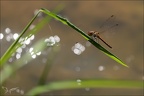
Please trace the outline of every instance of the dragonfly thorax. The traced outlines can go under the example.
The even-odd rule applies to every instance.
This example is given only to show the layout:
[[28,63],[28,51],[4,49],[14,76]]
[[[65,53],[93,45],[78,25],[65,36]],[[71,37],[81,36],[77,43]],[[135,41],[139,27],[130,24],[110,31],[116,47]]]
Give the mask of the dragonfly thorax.
[[98,37],[99,36],[99,32],[95,31],[89,31],[88,34],[90,36]]

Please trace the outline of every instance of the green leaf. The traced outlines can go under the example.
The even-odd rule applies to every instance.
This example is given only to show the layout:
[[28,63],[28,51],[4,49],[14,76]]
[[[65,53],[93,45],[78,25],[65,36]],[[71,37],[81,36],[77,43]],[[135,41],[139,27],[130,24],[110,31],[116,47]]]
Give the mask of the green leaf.
[[[22,57],[14,62],[15,63],[10,64],[6,64],[4,65],[2,70],[1,71],[1,75],[0,73],[1,77],[0,85],[4,83],[12,74],[22,67],[26,65],[25,63],[26,61],[29,62],[32,60],[33,60],[33,59],[30,54],[29,52],[26,52]],[[37,50],[37,52],[40,52],[46,48],[47,48],[47,44],[45,43],[44,42],[45,39],[44,38],[40,40],[35,43],[32,47],[32,48]]]
[[[0,67],[1,67],[5,64],[7,64],[5,62],[7,61],[16,50],[16,49],[21,46],[23,45],[19,43],[20,38],[24,35],[30,26],[34,21],[40,12],[40,9],[37,13],[26,26],[22,31],[20,35],[12,44],[0,59]],[[31,34],[37,34],[35,33],[40,31],[39,30],[43,28],[43,27],[47,22],[51,20],[51,17],[48,16],[46,17],[39,23],[35,26],[36,27],[27,33],[29,34],[26,34],[27,38],[31,38],[29,37],[33,35]],[[54,12],[58,12],[62,10],[63,8],[62,4],[61,6],[57,6],[55,10],[54,11]]]
[[[8,60],[18,47],[22,46],[23,45],[19,43],[21,42],[18,42],[20,38],[24,35],[29,27],[36,18],[39,13],[38,11],[37,15],[32,18],[32,19],[24,29],[21,33],[21,34],[17,40],[13,42],[13,43],[5,53],[2,57],[1,59],[0,57],[0,67],[3,67],[0,73],[1,73],[1,78],[0,85],[4,83],[12,74],[25,65],[26,65],[25,62],[26,59],[28,63],[29,62],[32,60],[32,59],[28,52],[25,53],[20,59],[15,61],[13,64],[10,64],[4,63]],[[25,41],[27,37],[28,40],[33,34],[35,34],[45,26],[43,25],[47,25],[45,24],[51,21],[49,20],[53,19],[49,16],[47,16],[44,18],[37,24],[35,26],[32,30],[28,31],[25,37],[24,36],[25,40],[24,38]],[[36,51],[40,50],[42,51],[45,47],[46,47],[44,41],[43,43],[44,39],[43,37],[42,40],[41,38],[38,42],[34,43],[36,44],[32,47],[38,50]],[[53,11],[57,13],[60,12],[63,8],[63,6],[59,6]]]
[[133,89],[131,88],[136,89],[134,88],[142,89],[143,87],[143,83],[142,81],[138,81],[124,80],[78,80],[81,82],[79,82],[75,80],[76,81],[59,81],[50,83],[46,85],[38,86],[28,92],[27,95],[33,96],[39,94],[46,92],[48,92],[58,90],[69,89],[84,88],[124,88]]
[[57,20],[58,20],[64,24],[69,26],[74,29],[81,34],[84,38],[90,42],[96,47],[108,56],[120,64],[126,67],[129,67],[116,56],[107,50],[99,44],[96,42],[91,38],[84,32],[69,21],[67,19],[60,16],[54,13],[53,13],[46,9],[42,8],[39,10],[50,16],[56,19]]
[[16,46],[18,43],[20,39],[25,33],[30,26],[36,18],[40,12],[40,10],[32,19],[22,31],[20,35],[16,40],[15,42],[14,40],[14,42],[5,53],[0,60],[0,66],[2,66],[8,59],[9,58],[10,58],[13,53],[14,53],[17,48],[17,46]]

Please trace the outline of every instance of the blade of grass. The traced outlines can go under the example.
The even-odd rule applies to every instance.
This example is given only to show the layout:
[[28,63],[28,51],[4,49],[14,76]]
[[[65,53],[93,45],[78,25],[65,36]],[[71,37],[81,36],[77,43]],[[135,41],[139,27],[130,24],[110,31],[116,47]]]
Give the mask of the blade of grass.
[[53,63],[55,60],[53,59],[55,59],[57,54],[59,50],[58,46],[53,46],[51,51],[49,52],[49,56],[48,56],[46,64],[43,71],[39,80],[38,85],[44,85],[46,83],[46,79],[48,75]]
[[[17,70],[21,68],[21,67],[25,65],[25,60],[27,60],[27,62],[31,61],[31,59],[28,53],[24,54],[20,59],[16,61],[12,64],[8,65],[8,64],[4,62],[7,61],[8,58],[12,56],[10,55],[15,52],[14,47],[16,50],[17,45],[19,45],[19,48],[22,44],[20,45],[19,41],[18,43],[18,40],[14,42],[12,47],[11,45],[9,49],[9,50],[6,51],[5,55],[3,55],[3,59],[1,58],[0,62],[0,66],[4,65],[6,66],[3,66],[3,70],[2,68],[0,75],[1,73],[1,77],[0,84],[3,84],[3,82]],[[52,18],[49,16],[47,16],[41,20],[35,27],[36,28],[34,28],[28,32],[28,35],[27,33],[25,38],[28,38],[26,39],[30,38],[31,35],[32,37],[32,34],[37,34],[35,33],[39,32],[39,30],[43,28],[46,23],[48,23]],[[64,6],[60,6],[62,5],[58,6],[56,9],[55,8],[53,12],[57,12],[56,13],[61,11],[62,10]],[[28,26],[24,29],[26,30],[21,33],[24,34],[23,32],[26,32],[28,28],[30,25]],[[30,23],[32,24],[33,20],[33,18]],[[39,45],[37,46],[41,46],[43,45]],[[41,39],[39,42],[40,44]],[[22,35],[19,36],[22,37]],[[36,16],[35,17],[36,19]],[[43,43],[44,45],[44,42]],[[12,48],[14,49],[11,49]]]
[[[37,13],[27,25],[22,31],[20,35],[8,49],[0,59],[0,67],[4,66],[3,65],[4,63],[5,65],[5,63],[11,56],[16,50],[16,49],[22,45],[18,44],[18,43],[20,39],[26,32],[30,26],[34,21],[38,15],[41,11],[39,10]],[[34,29],[29,32],[28,31],[29,36],[33,36],[31,35],[35,33],[38,31],[45,25],[48,20],[49,20],[50,22],[51,18],[47,16],[45,19],[46,20],[42,20],[44,21],[42,22],[35,27]],[[53,12],[56,13],[62,10],[64,7],[63,5],[58,5],[60,6],[57,6]],[[28,36],[27,34],[26,36]],[[17,45],[19,46],[16,46]]]
[[0,60],[0,67],[4,64],[11,55],[13,53],[13,49],[14,50],[16,45],[20,39],[30,26],[36,18],[40,12],[39,10],[37,13],[28,24],[23,30],[20,35],[16,40],[9,48],[5,53]]
[[123,60],[121,60],[116,56],[107,50],[99,44],[96,42],[85,33],[80,29],[73,24],[65,18],[62,17],[54,13],[53,13],[46,9],[42,8],[41,7],[40,11],[43,12],[48,15],[58,20],[64,24],[69,26],[81,34],[84,38],[90,42],[96,47],[108,56],[120,64],[126,67],[129,67],[123,62],[121,61]]
[[[47,81],[47,76],[48,76],[53,63],[55,58],[56,58],[56,56],[59,50],[58,46],[53,46],[51,51],[49,52],[49,56],[48,56],[46,64],[42,73],[38,82],[37,86],[44,85],[45,85],[45,84]],[[32,95],[35,96],[41,96],[38,94],[36,95]]]
[[[10,64],[7,64],[3,66],[3,70],[1,70],[1,71],[0,75],[1,73],[0,85],[4,83],[12,74],[25,65],[27,65],[25,63],[27,60],[27,63],[31,61],[33,58],[32,58],[30,53],[28,52],[26,52],[21,58],[17,60],[12,64],[8,65]],[[46,48],[47,48],[47,44],[45,43],[44,42],[45,39],[42,39],[37,42],[32,46],[34,50],[35,49],[38,51],[36,52],[40,52]]]
[[40,86],[38,86],[28,92],[27,95],[33,96],[39,94],[46,92],[49,92],[57,90],[71,89],[86,88],[126,88],[130,89],[134,88],[135,90],[135,88],[142,89],[143,87],[143,83],[142,81],[138,81],[124,80],[82,80],[80,83],[80,84],[76,81],[65,81],[53,82],[46,85]]

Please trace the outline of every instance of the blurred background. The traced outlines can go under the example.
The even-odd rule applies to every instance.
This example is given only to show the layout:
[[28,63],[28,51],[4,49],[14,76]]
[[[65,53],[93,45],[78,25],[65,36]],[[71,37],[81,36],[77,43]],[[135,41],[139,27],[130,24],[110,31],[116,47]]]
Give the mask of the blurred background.
[[[85,40],[81,35],[71,28],[53,19],[39,32],[35,35],[35,39],[23,50],[23,54],[28,51],[34,43],[42,38],[56,35],[60,38],[60,42],[58,45],[57,52],[49,54],[50,48],[41,53],[41,55],[28,62],[20,69],[13,75],[8,79],[4,86],[8,88],[17,87],[21,88],[25,93],[35,86],[36,86],[39,79],[43,71],[45,66],[48,59],[52,54],[52,64],[49,70],[49,73],[47,77],[47,82],[67,80],[99,79],[126,80],[144,80],[143,71],[143,2],[141,1],[91,1],[19,1],[1,1],[1,19],[0,17],[1,27],[1,53],[0,55],[1,57],[8,48],[14,41],[8,37],[15,34],[15,33],[19,34],[32,18],[37,10],[41,8],[45,8],[51,11],[55,9],[58,6],[62,6],[63,8],[58,14],[66,18],[85,32],[91,31],[92,30],[99,31],[101,37],[109,44],[114,48],[110,49],[106,45],[99,41],[99,43],[103,46],[108,50],[117,56],[129,66],[129,68],[124,67],[108,57],[92,45]],[[45,94],[50,96],[55,95],[117,95],[115,94],[124,95],[142,95],[144,90],[138,89],[120,89],[100,88],[88,88],[86,89],[64,90],[50,92]],[[84,48],[85,50],[79,54],[74,53],[73,46],[75,46],[76,42],[80,43]],[[20,58],[15,55],[7,61],[10,64],[15,60]],[[113,14],[115,18],[111,20],[107,19]],[[110,27],[116,24],[119,24],[119,26],[112,28]],[[35,23],[39,22],[40,16]],[[104,27],[100,28],[101,24]]]

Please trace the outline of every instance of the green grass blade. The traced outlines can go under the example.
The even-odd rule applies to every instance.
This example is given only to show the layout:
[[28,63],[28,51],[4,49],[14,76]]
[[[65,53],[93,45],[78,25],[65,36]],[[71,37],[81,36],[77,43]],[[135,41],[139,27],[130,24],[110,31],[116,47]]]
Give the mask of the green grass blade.
[[50,52],[48,54],[50,55],[47,57],[47,61],[42,73],[38,82],[38,85],[44,85],[47,81],[47,77],[49,74],[51,68],[53,64],[53,62],[54,62],[58,52],[59,52],[60,47],[58,46],[53,46]]
[[[3,65],[3,68],[0,72],[1,74],[1,79],[0,84],[4,84],[2,83],[6,81],[5,80],[9,78],[13,73],[25,65],[25,61],[26,59],[28,63],[29,62],[32,60],[31,56],[27,53],[23,55],[20,59],[15,61],[14,63],[9,65],[10,64],[5,63],[4,60],[6,61],[9,57],[10,56],[11,58],[11,53],[14,53],[16,49],[16,46],[17,48],[19,44],[19,48],[22,44],[19,43],[21,42],[16,42],[15,40],[14,45],[13,47],[11,46],[9,49],[9,50],[10,51],[6,51],[5,56],[2,57],[5,59],[1,59],[3,62],[3,64],[0,62],[1,65],[0,66],[2,65]],[[25,39],[23,40],[26,40],[26,38],[29,39],[31,35],[32,36],[34,34],[35,34],[45,26],[43,25],[47,25],[45,24],[51,21],[49,20],[53,19],[49,16],[47,16],[44,18],[37,24],[35,26],[32,30],[28,31],[25,37],[24,37]],[[42,39],[40,40],[32,47],[41,46],[36,49],[42,48],[40,50],[44,49],[45,48],[43,44],[46,44],[42,40]],[[59,6],[52,12],[56,12],[56,13],[60,12],[63,8],[63,6]],[[29,26],[27,26],[25,30],[26,31],[22,31],[25,32],[26,32]],[[13,49],[10,50],[10,48],[12,48],[13,48],[14,49],[12,50]],[[42,44],[40,46],[40,43],[44,43]],[[20,37],[22,37],[21,34]],[[25,33],[21,33],[23,34]],[[32,22],[31,23],[32,25]]]
[[9,57],[11,57],[11,55],[12,55],[14,50],[16,50],[15,46],[16,48],[16,45],[20,39],[30,26],[36,18],[40,12],[40,10],[32,19],[28,24],[23,30],[20,35],[16,40],[9,48],[5,53],[0,60],[0,66],[1,66],[6,62]]
[[42,8],[39,10],[50,16],[58,20],[64,24],[70,26],[71,27],[81,34],[84,38],[90,42],[96,47],[108,56],[120,64],[126,67],[129,67],[123,62],[116,56],[107,50],[99,44],[92,39],[85,33],[80,29],[73,24],[65,18],[62,17],[54,13],[53,13],[46,9]]
[[[22,57],[14,62],[15,63],[8,65],[10,64],[6,64],[3,66],[3,70],[2,68],[0,75],[1,73],[1,78],[0,85],[4,83],[12,74],[25,65],[27,65],[25,63],[27,60],[27,63],[31,61],[32,60],[34,59],[32,58],[30,53],[28,52],[26,52]],[[46,43],[44,41],[45,39],[44,38],[40,40],[33,45],[32,48],[38,52],[40,52],[44,50],[44,49],[48,47]]]
[[78,83],[77,81],[65,81],[53,82],[46,85],[40,86],[38,86],[28,92],[27,95],[33,96],[39,94],[46,92],[49,92],[57,90],[71,89],[86,88],[124,88],[133,89],[131,88],[137,89],[135,88],[140,89],[144,88],[143,87],[143,83],[142,81],[138,81],[124,80],[80,80],[82,81]]
[[[14,42],[8,49],[0,59],[0,67],[2,67],[5,63],[11,56],[16,50],[17,48],[21,46],[22,45],[18,43],[20,39],[26,32],[30,26],[34,21],[40,12],[40,9],[37,13],[27,25],[22,31],[20,35],[17,39],[15,42],[14,40]],[[51,20],[51,17],[48,16],[46,17],[42,20],[43,21],[38,24],[37,23],[37,27],[36,25],[35,28],[29,32],[28,33],[26,36],[29,38],[31,36],[33,35],[31,34],[34,34],[40,30],[47,22]],[[60,6],[57,6],[55,10],[52,12],[56,13],[62,10],[64,6],[62,5],[58,5]]]

